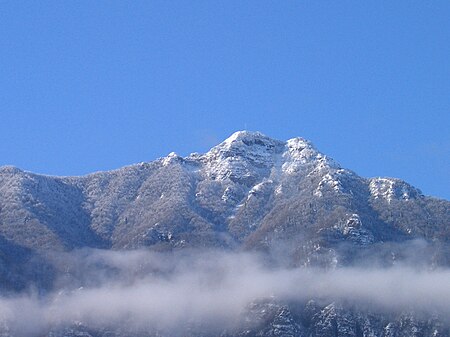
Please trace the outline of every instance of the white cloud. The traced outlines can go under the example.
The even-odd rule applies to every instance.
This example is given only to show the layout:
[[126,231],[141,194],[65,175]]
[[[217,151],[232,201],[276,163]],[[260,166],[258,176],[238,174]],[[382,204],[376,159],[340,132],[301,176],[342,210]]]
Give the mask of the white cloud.
[[[197,320],[223,325],[235,322],[248,303],[256,299],[274,296],[282,300],[304,301],[312,298],[321,299],[326,302],[343,300],[362,305],[367,305],[373,310],[394,311],[412,308],[419,311],[433,310],[450,317],[450,271],[446,269],[429,271],[403,266],[388,268],[344,268],[328,271],[311,268],[269,268],[261,256],[248,253],[228,253],[213,251],[174,253],[153,253],[140,250],[131,252],[92,251],[67,255],[65,260],[71,268],[80,269],[74,274],[81,275],[85,272],[87,278],[98,277],[92,286],[80,288],[78,283],[67,277],[60,289],[43,297],[28,295],[0,299],[0,317],[20,334],[27,335],[59,323],[64,324],[79,321],[95,326],[124,322],[142,327],[172,328]],[[73,261],[79,261],[75,267]]]

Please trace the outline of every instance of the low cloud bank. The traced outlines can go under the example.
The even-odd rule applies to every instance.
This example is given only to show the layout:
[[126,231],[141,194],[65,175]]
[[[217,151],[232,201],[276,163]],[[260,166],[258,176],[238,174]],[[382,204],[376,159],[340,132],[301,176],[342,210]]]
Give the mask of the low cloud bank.
[[450,269],[420,270],[405,265],[387,268],[370,268],[356,267],[328,270],[309,268],[293,268],[269,266],[263,256],[247,253],[228,253],[216,251],[204,251],[172,253],[154,253],[142,250],[123,252],[84,250],[63,256],[56,262],[67,266],[58,283],[58,291],[42,296],[26,294],[20,296],[0,299],[0,325],[6,325],[19,335],[30,336],[46,330],[50,326],[64,325],[80,322],[96,327],[125,324],[142,328],[151,327],[161,329],[180,327],[191,322],[199,321],[218,326],[233,326],[250,302],[272,296],[282,301],[305,301],[313,299],[327,303],[338,301],[367,306],[371,310],[395,311],[412,309],[427,312],[435,312],[450,318]]

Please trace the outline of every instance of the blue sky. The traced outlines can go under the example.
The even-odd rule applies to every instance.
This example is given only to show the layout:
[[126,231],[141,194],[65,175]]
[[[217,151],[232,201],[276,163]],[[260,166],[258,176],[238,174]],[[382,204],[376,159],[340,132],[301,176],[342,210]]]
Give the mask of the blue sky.
[[423,193],[450,199],[450,2],[443,1],[110,1],[0,1],[0,165],[11,164],[30,171],[59,175],[81,175],[94,171],[111,169],[137,162],[153,160],[174,151],[182,155],[205,151],[238,129],[258,130],[274,138],[285,139],[301,136],[311,140],[321,151],[363,176],[390,176],[399,177],[422,189]]

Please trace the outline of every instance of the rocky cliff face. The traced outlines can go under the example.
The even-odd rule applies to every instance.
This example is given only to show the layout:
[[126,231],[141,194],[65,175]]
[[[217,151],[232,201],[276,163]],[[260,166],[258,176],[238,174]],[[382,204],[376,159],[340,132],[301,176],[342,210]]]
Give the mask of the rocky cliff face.
[[[420,261],[431,268],[450,266],[449,246],[450,202],[425,196],[416,188],[401,180],[392,178],[364,178],[344,168],[318,150],[307,140],[300,138],[291,139],[286,142],[275,140],[257,132],[242,131],[235,134],[205,154],[192,154],[184,158],[173,153],[149,163],[142,163],[107,172],[100,172],[81,177],[53,177],[34,174],[11,167],[0,167],[0,279],[3,290],[18,291],[32,285],[45,290],[51,290],[60,270],[47,259],[49,252],[63,252],[85,247],[118,250],[145,247],[159,252],[191,248],[208,247],[230,250],[262,251],[270,255],[282,253],[293,267],[318,266],[326,268],[337,268],[369,260],[388,265],[396,264],[406,256],[397,243],[410,242],[420,239],[427,243],[425,258]],[[432,319],[418,321],[405,314],[394,319],[375,316],[330,304],[320,306],[303,303],[303,308],[291,313],[289,305],[281,303],[261,303],[249,308],[249,316],[267,307],[259,320],[262,327],[233,332],[233,335],[264,336],[443,336],[449,331],[437,326]]]

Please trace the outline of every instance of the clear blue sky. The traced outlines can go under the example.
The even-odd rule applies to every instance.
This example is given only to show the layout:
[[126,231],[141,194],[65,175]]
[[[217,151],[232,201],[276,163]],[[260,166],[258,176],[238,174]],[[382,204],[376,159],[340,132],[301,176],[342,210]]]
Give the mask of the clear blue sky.
[[10,164],[34,172],[58,175],[80,175],[99,170],[106,170],[137,162],[153,160],[174,151],[182,155],[205,151],[238,129],[258,130],[270,136],[283,140],[297,136],[308,138],[323,152],[363,176],[390,176],[399,177],[422,189],[423,193],[450,199],[450,1],[442,1],[114,1],[15,1],[0,1],[0,165]]

